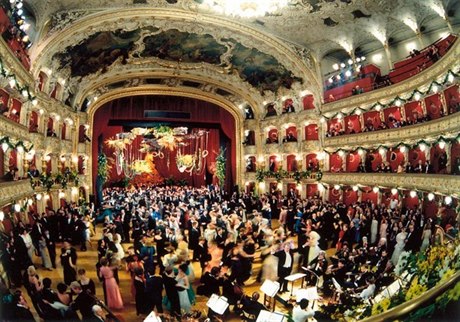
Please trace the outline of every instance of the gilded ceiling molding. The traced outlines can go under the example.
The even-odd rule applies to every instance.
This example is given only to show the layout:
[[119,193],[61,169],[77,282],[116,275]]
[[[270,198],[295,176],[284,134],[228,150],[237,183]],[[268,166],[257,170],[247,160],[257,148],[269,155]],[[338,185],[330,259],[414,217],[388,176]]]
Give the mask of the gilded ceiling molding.
[[91,96],[100,96],[111,90],[109,84],[125,81],[125,87],[131,88],[137,86],[141,86],[145,85],[145,79],[152,78],[160,78],[165,86],[180,86],[183,81],[192,81],[204,84],[199,89],[204,92],[214,92],[218,89],[222,89],[232,94],[232,97],[224,97],[224,99],[229,100],[235,105],[246,103],[250,105],[254,110],[256,118],[260,118],[265,113],[262,109],[264,99],[258,91],[247,83],[241,83],[241,79],[235,74],[225,74],[216,66],[208,64],[191,64],[170,62],[170,69],[155,64],[158,59],[153,59],[149,58],[132,64],[124,65],[114,63],[103,76],[99,75],[90,75],[78,83],[79,91],[75,99],[75,106],[80,106],[86,97]]
[[394,99],[398,96],[404,98],[404,94],[409,93],[418,88],[429,86],[429,83],[441,76],[451,69],[455,69],[456,70],[460,68],[460,41],[456,41],[450,50],[436,63],[415,76],[396,84],[369,92],[322,105],[322,113],[335,113],[347,110],[351,110],[359,106],[368,106],[378,102],[390,101]]
[[99,31],[104,31],[121,29],[129,31],[144,27],[157,27],[163,30],[175,29],[200,34],[210,34],[216,39],[231,38],[249,48],[255,48],[274,57],[290,71],[304,79],[303,87],[309,89],[316,95],[320,94],[321,82],[317,78],[308,50],[297,48],[252,27],[220,16],[207,15],[178,9],[143,7],[110,9],[88,15],[76,21],[58,33],[52,35],[34,48],[31,54],[34,74],[38,74],[39,68],[50,64],[49,60],[54,54],[67,47],[78,43],[89,36]]
[[328,137],[324,138],[324,148],[352,148],[362,146],[394,145],[402,142],[406,143],[419,141],[421,139],[437,138],[442,135],[444,136],[449,133],[451,133],[455,136],[457,135],[460,129],[460,113],[457,113],[423,123],[412,125],[406,127],[354,134],[350,134],[334,137]]
[[[88,134],[91,138],[94,124],[94,116],[97,110],[106,103],[123,97],[149,95],[164,95],[194,98],[212,103],[226,110],[234,117],[235,121],[236,164],[236,183],[243,184],[243,165],[245,164],[243,158],[243,147],[241,143],[244,133],[243,125],[244,121],[239,109],[231,102],[213,93],[204,92],[197,89],[182,87],[166,87],[159,85],[144,85],[134,88],[118,89],[108,92],[103,95],[92,105],[88,108],[88,122],[91,126]],[[86,151],[83,153],[89,156],[88,164],[92,164],[93,155],[91,145],[86,145]],[[93,182],[92,173],[89,172],[87,182]]]
[[457,197],[459,196],[460,188],[460,176],[451,175],[423,174],[372,173],[366,174],[334,173],[324,172],[321,181],[322,182],[332,185],[338,184],[343,185],[354,185],[359,184],[372,187],[375,186],[393,188],[413,189],[432,192]]

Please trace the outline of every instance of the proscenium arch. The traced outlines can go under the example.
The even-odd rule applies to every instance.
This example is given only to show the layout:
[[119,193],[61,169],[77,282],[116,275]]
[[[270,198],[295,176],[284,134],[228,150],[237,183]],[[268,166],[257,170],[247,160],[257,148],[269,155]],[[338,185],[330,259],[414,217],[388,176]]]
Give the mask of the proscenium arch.
[[[129,88],[117,89],[104,94],[95,102],[89,107],[87,121],[90,126],[89,136],[92,137],[94,124],[94,116],[97,110],[105,104],[111,101],[122,98],[132,96],[145,96],[143,95],[158,96],[162,95],[169,96],[185,97],[202,100],[216,105],[226,110],[234,117],[235,123],[236,170],[236,183],[240,186],[244,183],[243,166],[242,168],[244,155],[243,150],[242,140],[244,133],[243,125],[244,121],[238,107],[231,102],[211,93],[199,91],[193,91],[192,89],[171,87],[161,87],[153,85],[141,86],[133,88]],[[89,157],[88,163],[93,165],[92,144],[86,146],[86,153]],[[91,171],[88,172],[88,182],[95,182]],[[90,185],[92,194],[94,192],[94,186]]]
[[[88,95],[98,91],[98,89],[110,84],[126,80],[138,78],[144,79],[151,78],[161,78],[165,79],[172,78],[178,79],[182,81],[192,81],[212,85],[217,89],[221,89],[233,94],[235,98],[240,101],[236,103],[247,103],[253,108],[256,118],[262,118],[264,114],[262,104],[263,98],[257,93],[256,97],[240,86],[225,83],[210,76],[205,76],[198,74],[192,74],[191,72],[181,75],[171,75],[172,70],[154,71],[144,70],[140,71],[128,69],[132,66],[125,66],[128,68],[124,74],[115,73],[112,75],[106,75],[102,78],[98,78],[90,82],[80,90],[75,99],[75,106],[80,106]],[[204,91],[197,88],[182,86],[178,86],[184,89],[193,90],[204,93]],[[155,85],[155,89],[168,87],[168,85]],[[142,86],[150,88],[152,86],[143,84],[138,87]],[[240,110],[240,114],[244,115],[244,111]],[[214,95],[218,97],[223,97],[218,95]]]
[[197,32],[206,33],[214,35],[224,30],[231,32],[237,38],[242,36],[257,46],[258,42],[264,44],[271,48],[270,54],[275,53],[281,63],[289,59],[289,63],[282,64],[289,69],[291,64],[296,68],[291,71],[298,76],[302,77],[305,82],[304,87],[310,87],[317,98],[321,98],[321,81],[316,77],[315,66],[308,66],[292,46],[271,35],[264,33],[253,27],[220,16],[216,16],[177,9],[169,8],[135,7],[137,8],[107,10],[90,14],[78,20],[62,30],[53,34],[49,38],[45,39],[36,47],[32,49],[31,56],[33,63],[32,71],[35,75],[41,67],[46,65],[46,59],[51,57],[62,48],[75,44],[99,30],[107,30],[117,28],[125,28],[129,30],[140,27],[150,20],[154,26],[156,21],[166,20],[172,26],[168,29],[174,29],[173,22],[185,25],[193,25]]

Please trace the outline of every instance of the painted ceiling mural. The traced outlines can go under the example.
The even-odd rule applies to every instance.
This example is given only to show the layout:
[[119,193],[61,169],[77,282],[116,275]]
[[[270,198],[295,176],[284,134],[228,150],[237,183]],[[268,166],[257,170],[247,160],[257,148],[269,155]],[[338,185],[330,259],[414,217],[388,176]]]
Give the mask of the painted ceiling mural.
[[149,27],[130,31],[121,30],[98,32],[76,45],[67,47],[61,52],[54,55],[53,60],[57,61],[58,69],[69,69],[71,77],[85,77],[98,72],[104,73],[113,64],[118,60],[122,64],[128,63],[129,59],[140,59],[153,57],[168,61],[191,63],[206,63],[223,67],[230,73],[236,73],[242,79],[250,84],[261,92],[270,91],[275,93],[282,88],[290,89],[295,82],[302,83],[302,79],[294,75],[280,62],[272,56],[264,53],[254,48],[247,48],[233,39],[216,39],[208,34],[200,34],[185,32],[174,29],[162,31],[154,27]]

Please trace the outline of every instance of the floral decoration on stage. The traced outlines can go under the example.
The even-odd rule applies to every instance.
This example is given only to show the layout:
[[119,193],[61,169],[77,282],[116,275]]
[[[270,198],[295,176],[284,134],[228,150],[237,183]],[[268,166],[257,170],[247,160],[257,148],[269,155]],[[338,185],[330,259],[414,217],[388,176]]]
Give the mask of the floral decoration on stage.
[[[176,166],[180,172],[186,172],[191,174],[200,174],[204,173],[206,158],[208,155],[208,131],[204,130],[195,130],[189,131],[188,127],[171,127],[162,125],[151,128],[134,128],[129,132],[118,133],[115,137],[107,140],[106,145],[114,150],[114,156],[116,172],[119,175],[123,174],[130,179],[139,174],[148,174],[157,173],[156,169],[151,166],[154,162],[153,158],[166,159],[166,163],[169,169],[173,152],[175,152],[176,156]],[[140,146],[132,143],[141,137]]]

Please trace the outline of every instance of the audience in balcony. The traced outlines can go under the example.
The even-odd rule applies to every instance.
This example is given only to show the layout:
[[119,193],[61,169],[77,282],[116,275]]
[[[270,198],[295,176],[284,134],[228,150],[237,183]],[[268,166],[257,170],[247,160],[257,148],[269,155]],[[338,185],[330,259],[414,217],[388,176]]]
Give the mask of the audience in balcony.
[[255,172],[256,170],[256,164],[254,158],[250,157],[247,159],[246,166],[246,171],[249,172]]
[[47,136],[50,137],[57,137],[57,135],[53,128],[49,127],[47,129]]
[[291,113],[295,112],[295,110],[292,100],[289,100],[284,107],[282,112],[283,114],[287,113]]
[[250,119],[254,119],[254,114],[252,108],[250,106],[246,106],[245,109],[245,118],[249,120]]
[[294,135],[292,131],[288,131],[290,132],[283,138],[283,143],[288,142],[297,142],[297,138]]
[[28,172],[28,176],[31,178],[35,178],[39,177],[40,174],[39,171],[33,163],[30,167],[29,171]]
[[272,133],[266,140],[266,144],[279,143],[278,136],[276,133]]
[[3,180],[6,181],[17,181],[19,178],[18,169],[17,167],[13,167],[11,168],[10,168],[9,172],[8,172],[3,176]]
[[356,85],[352,90],[352,95],[358,95],[364,93],[364,90],[362,88],[361,89],[359,85]]

